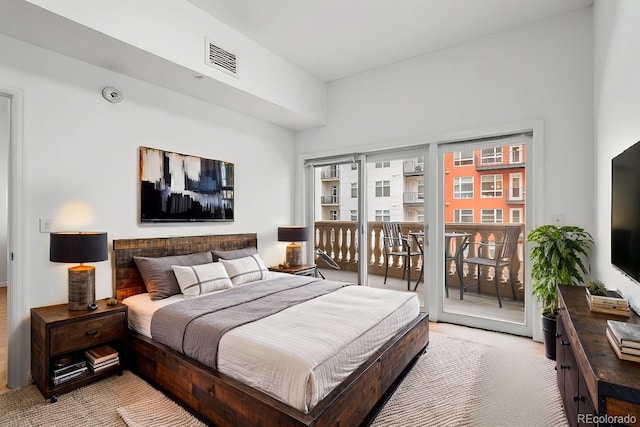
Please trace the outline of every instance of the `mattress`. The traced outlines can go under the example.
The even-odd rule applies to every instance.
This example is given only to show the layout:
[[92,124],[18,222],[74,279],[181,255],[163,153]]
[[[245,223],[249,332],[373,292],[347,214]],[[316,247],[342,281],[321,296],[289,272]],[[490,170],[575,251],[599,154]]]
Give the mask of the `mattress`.
[[[297,305],[260,320],[236,328],[226,333],[220,341],[218,351],[218,370],[274,397],[306,413],[385,343],[419,314],[419,303],[417,294],[358,286],[347,286],[334,292]],[[130,328],[150,338],[150,325],[153,314],[157,308],[183,300],[183,295],[175,295],[164,300],[152,301],[147,294],[138,294],[122,301],[129,306],[129,320]]]

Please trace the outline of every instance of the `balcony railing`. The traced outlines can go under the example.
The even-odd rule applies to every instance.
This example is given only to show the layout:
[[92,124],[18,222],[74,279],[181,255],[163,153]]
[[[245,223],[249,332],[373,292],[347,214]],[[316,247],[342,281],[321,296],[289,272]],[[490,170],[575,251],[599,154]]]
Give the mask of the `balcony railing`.
[[484,159],[484,162],[480,155],[475,155],[474,158],[475,167],[477,171],[497,170],[502,169],[506,169],[525,168],[525,162],[512,162],[506,159],[505,160],[505,156],[497,156],[494,158],[489,157]]
[[[357,223],[350,221],[319,221],[315,223],[314,232],[315,246],[323,250],[339,265],[342,270],[351,271],[358,271],[358,250]],[[501,241],[506,226],[511,224],[448,223],[444,226],[446,232],[467,233],[471,235],[469,241],[489,243]],[[382,229],[381,222],[368,222],[367,229],[369,240],[369,246],[366,260],[369,274],[385,276],[385,261],[384,248],[382,242]],[[523,241],[521,236],[512,264],[518,298],[522,302],[523,284],[523,264],[524,250]],[[489,285],[497,273],[501,284],[508,286],[508,268],[504,267],[496,273],[493,268],[482,268],[482,281],[485,285],[481,293],[495,294],[495,287]],[[402,257],[389,257],[389,276],[401,278],[403,272]],[[423,223],[413,222],[402,222],[403,233],[423,232]],[[477,280],[477,271],[474,267],[470,269],[463,262],[465,283],[470,283]],[[411,267],[412,271],[411,277],[417,277],[423,262],[414,257]],[[465,256],[470,257],[476,256],[479,245],[470,244],[466,251]],[[452,261],[445,265],[445,273],[455,278],[455,265]],[[510,295],[506,287],[503,293],[501,289],[501,294]],[[451,244],[455,244],[454,238]]]
[[334,180],[339,179],[339,169],[332,169],[328,170],[325,170],[321,171],[321,179],[324,180]]
[[422,175],[424,172],[424,160],[405,160],[403,163],[403,174],[408,176],[415,175]]
[[404,192],[403,195],[403,202],[405,205],[408,204],[423,204],[424,202],[424,192]]
[[510,204],[524,204],[525,202],[524,187],[508,187],[506,195],[506,202]]
[[321,196],[321,205],[335,205],[339,204],[339,196],[337,195],[331,195],[329,196]]

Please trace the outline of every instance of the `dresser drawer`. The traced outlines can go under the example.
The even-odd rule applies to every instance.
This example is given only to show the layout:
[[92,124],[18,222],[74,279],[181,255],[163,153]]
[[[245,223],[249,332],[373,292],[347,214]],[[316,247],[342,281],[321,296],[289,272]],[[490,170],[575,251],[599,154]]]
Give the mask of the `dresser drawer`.
[[50,336],[50,354],[53,356],[86,348],[106,342],[124,338],[126,332],[125,315],[124,311],[100,316],[93,317],[89,320],[68,323],[61,325],[51,327]]

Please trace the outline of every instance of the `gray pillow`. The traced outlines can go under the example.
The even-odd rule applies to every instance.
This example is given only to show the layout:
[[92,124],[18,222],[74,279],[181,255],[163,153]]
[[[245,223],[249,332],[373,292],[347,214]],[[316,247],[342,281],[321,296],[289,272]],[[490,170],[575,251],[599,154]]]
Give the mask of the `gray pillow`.
[[232,260],[254,255],[257,254],[257,249],[254,247],[248,247],[246,248],[226,251],[214,250],[211,251],[216,262],[219,259]]
[[185,255],[171,256],[153,258],[147,257],[133,257],[135,263],[143,279],[146,288],[152,300],[160,300],[182,292],[180,289],[173,270],[171,266],[176,265],[181,266],[198,265],[213,262],[213,258],[211,252],[202,252]]

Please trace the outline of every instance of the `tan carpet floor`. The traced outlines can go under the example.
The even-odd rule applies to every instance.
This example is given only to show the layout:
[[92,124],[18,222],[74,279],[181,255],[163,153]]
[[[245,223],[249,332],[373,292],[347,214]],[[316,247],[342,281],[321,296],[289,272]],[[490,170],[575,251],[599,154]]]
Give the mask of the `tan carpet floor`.
[[[392,426],[520,426],[524,427],[565,426],[566,422],[555,380],[554,362],[519,346],[494,346],[455,338],[432,332],[429,347],[373,422],[373,427]],[[88,386],[60,396],[58,402],[53,405],[43,398],[35,384],[0,394],[0,426],[127,426],[131,427],[156,426],[174,426],[201,427],[202,423],[181,407],[129,371],[125,371],[122,376],[113,376]]]

